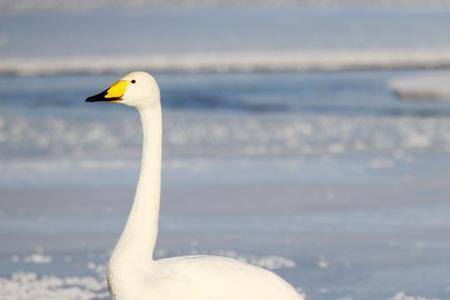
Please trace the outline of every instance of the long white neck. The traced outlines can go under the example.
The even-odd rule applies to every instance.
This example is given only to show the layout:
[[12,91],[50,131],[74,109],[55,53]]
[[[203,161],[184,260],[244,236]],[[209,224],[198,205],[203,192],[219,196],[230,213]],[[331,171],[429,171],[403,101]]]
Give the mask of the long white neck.
[[160,200],[161,178],[162,140],[162,120],[161,105],[159,104],[149,107],[139,109],[143,131],[143,149],[140,175],[133,205],[125,228],[114,250],[111,260],[110,267],[127,265],[131,266],[136,264],[140,265],[144,262],[148,262],[153,260],[153,253],[157,237],[158,229]]

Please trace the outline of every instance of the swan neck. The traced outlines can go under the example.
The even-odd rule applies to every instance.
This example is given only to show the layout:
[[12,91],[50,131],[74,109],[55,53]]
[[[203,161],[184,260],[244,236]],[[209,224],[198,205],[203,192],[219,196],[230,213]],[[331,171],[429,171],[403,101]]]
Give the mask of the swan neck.
[[134,202],[125,228],[115,249],[111,261],[115,260],[129,264],[135,262],[139,264],[145,261],[153,260],[153,253],[157,238],[159,217],[160,200],[161,178],[162,140],[162,123],[161,106],[157,105],[138,110],[141,118],[143,133],[143,148],[140,174],[137,186]]

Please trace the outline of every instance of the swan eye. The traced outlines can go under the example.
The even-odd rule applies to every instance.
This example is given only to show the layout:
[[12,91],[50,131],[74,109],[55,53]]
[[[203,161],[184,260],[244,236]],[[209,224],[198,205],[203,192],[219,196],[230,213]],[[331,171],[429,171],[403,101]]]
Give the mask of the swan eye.
[[136,80],[132,79],[134,80],[131,80],[132,85],[133,84],[136,83]]

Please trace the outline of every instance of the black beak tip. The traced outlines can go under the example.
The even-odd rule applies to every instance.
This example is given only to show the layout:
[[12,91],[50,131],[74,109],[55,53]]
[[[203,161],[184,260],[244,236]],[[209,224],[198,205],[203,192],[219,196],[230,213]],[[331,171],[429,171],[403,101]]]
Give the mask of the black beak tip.
[[105,96],[107,94],[107,90],[104,91],[96,95],[88,97],[85,100],[85,102],[97,102],[106,101]]
[[96,102],[100,101],[98,99],[97,100],[95,96],[90,96],[92,97],[87,97],[85,101],[84,99],[84,102]]
[[95,96],[90,96],[85,99],[85,102],[93,102],[98,101],[98,97],[99,99],[98,95],[93,95]]

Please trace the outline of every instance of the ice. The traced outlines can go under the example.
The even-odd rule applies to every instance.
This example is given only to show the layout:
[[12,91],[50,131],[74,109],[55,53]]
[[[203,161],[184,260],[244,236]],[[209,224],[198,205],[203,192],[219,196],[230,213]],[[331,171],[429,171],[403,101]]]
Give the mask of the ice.
[[23,260],[23,261],[27,263],[42,264],[47,264],[51,262],[52,261],[52,257],[51,256],[35,253],[37,254],[32,254],[24,257]]
[[329,266],[327,261],[322,259],[318,262],[319,269],[320,268],[328,268]]
[[433,72],[432,71],[418,75],[405,77],[392,80],[390,86],[395,94],[402,99],[409,100],[421,100],[425,101],[436,100],[450,100],[450,72],[447,71]]
[[[246,116],[226,114],[208,114],[168,112],[165,119],[165,157],[168,162],[164,165],[169,169],[193,168],[200,171],[209,165],[208,161],[233,157],[249,158],[276,157],[284,156],[291,157],[307,156],[318,157],[332,157],[354,155],[379,155],[369,164],[374,168],[382,168],[391,167],[395,160],[425,153],[446,154],[450,152],[450,122],[445,118],[418,118],[411,116],[393,117],[330,115],[313,116],[306,114],[270,114]],[[38,172],[56,172],[73,168],[86,172],[90,170],[122,170],[133,169],[137,166],[140,153],[139,133],[140,126],[137,120],[129,120],[132,116],[124,115],[124,118],[100,121],[96,120],[87,120],[80,122],[77,118],[24,119],[20,117],[0,117],[4,124],[0,129],[2,153],[0,169],[7,170],[11,176],[2,180],[9,180],[22,173],[27,179],[27,170]]]
[[0,276],[0,292],[3,300],[80,300],[103,299],[109,299],[109,293],[105,291],[106,287],[104,280],[94,276],[74,277],[40,276],[38,274],[29,272],[17,272],[6,278]]
[[48,58],[11,58],[3,59],[0,63],[0,75],[15,75],[22,76],[45,75],[84,74],[110,74],[125,73],[129,70],[136,69],[152,70],[154,72],[248,72],[268,71],[272,72],[287,71],[326,71],[420,68],[429,68],[444,67],[450,65],[450,49],[441,49],[416,50],[404,49],[342,50],[327,51],[323,50],[307,51],[248,52],[244,51],[227,53],[205,53],[140,56],[95,56]]
[[396,294],[396,295],[389,299],[390,300],[440,300],[436,298],[434,298],[419,297],[409,296],[404,293],[405,292],[400,292]]

